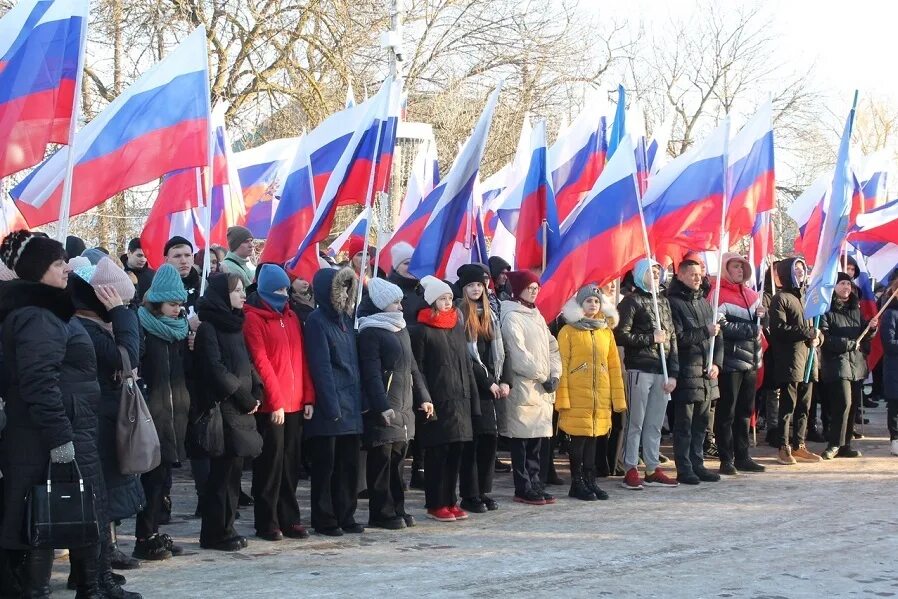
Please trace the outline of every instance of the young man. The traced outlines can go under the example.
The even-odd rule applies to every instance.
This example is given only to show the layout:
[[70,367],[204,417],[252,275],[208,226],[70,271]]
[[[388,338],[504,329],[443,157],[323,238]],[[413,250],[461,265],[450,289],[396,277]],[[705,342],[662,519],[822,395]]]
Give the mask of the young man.
[[[691,485],[719,481],[720,476],[704,467],[703,449],[711,401],[719,396],[717,381],[723,358],[722,341],[719,337],[720,327],[715,321],[715,315],[702,290],[703,275],[701,264],[691,260],[684,260],[678,267],[677,276],[668,287],[667,294],[676,335],[679,369],[676,387],[671,395],[675,412],[673,437],[678,482]],[[711,346],[714,338],[714,361],[711,361]]]
[[[192,243],[182,236],[175,236],[164,245],[164,254],[165,262],[175,267],[179,274],[189,297],[184,305],[190,318],[194,314],[193,310],[200,291],[201,274],[193,268],[194,260],[193,254],[194,252]],[[197,319],[191,318],[191,327],[194,331],[198,325]]]
[[226,255],[221,265],[221,271],[236,274],[242,279],[245,288],[253,283],[255,276],[255,267],[248,259],[252,254],[254,237],[247,227],[238,226],[228,227],[227,238],[229,251]]
[[[679,484],[666,476],[659,466],[659,454],[662,424],[667,406],[668,396],[676,387],[679,370],[677,345],[669,302],[660,292],[662,267],[653,261],[644,258],[634,267],[633,274],[635,289],[618,307],[620,322],[615,331],[617,344],[624,348],[627,380],[629,410],[624,427],[625,437],[622,459],[626,473],[622,486],[635,491],[644,487],[637,470],[640,444],[642,444],[646,473],[644,484],[650,486],[673,487]],[[656,322],[653,304],[653,288],[657,296],[661,322]],[[667,379],[663,375],[660,347],[663,347],[667,368]]]
[[123,269],[129,276],[134,284],[136,289],[136,293],[133,301],[133,305],[138,306],[142,304],[143,295],[150,285],[155,274],[155,270],[151,269],[147,263],[147,258],[141,247],[141,241],[139,236],[130,240],[127,247],[127,253],[121,257]]
[[[774,296],[770,311],[771,349],[776,381],[780,389],[778,435],[780,442],[778,462],[785,465],[793,465],[798,462],[816,462],[822,459],[807,449],[805,443],[809,411],[813,389],[813,382],[804,382],[808,362],[821,341],[820,331],[804,318],[804,288],[807,276],[807,266],[802,258],[791,258],[780,262],[777,267],[782,289]],[[815,375],[813,367],[809,380],[814,381]],[[815,358],[813,366],[818,366]]]

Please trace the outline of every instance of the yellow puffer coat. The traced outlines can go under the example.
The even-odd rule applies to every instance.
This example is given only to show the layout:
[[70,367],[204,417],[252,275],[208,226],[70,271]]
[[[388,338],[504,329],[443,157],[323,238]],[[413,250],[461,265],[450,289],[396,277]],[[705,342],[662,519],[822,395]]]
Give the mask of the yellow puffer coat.
[[[562,363],[562,373],[556,396],[555,410],[559,412],[558,428],[569,435],[593,437],[606,435],[610,432],[612,411],[619,412],[626,410],[626,405],[620,359],[612,330],[615,322],[612,308],[606,308],[606,326],[591,330],[582,330],[566,324],[559,333],[558,342]],[[565,307],[565,317],[577,315],[573,307],[569,305]],[[570,322],[580,319],[566,318]]]

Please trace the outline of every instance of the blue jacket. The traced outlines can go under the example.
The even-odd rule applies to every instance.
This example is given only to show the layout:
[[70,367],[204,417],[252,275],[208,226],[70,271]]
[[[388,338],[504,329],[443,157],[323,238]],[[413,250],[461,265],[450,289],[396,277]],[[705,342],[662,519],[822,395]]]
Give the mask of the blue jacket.
[[305,437],[359,435],[363,432],[362,410],[363,406],[359,364],[353,315],[357,291],[357,279],[350,267],[339,270],[323,269],[316,273],[313,279],[313,290],[318,306],[309,316],[306,322],[304,332],[308,363],[316,393],[316,400],[313,417],[304,427]]

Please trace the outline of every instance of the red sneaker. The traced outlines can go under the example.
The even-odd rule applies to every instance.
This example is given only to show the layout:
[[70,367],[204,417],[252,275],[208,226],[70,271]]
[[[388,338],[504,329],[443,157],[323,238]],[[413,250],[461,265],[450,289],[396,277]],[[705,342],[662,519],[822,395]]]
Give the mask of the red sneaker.
[[456,505],[454,505],[447,508],[450,513],[454,516],[455,520],[461,520],[468,519],[468,513],[466,512]]
[[636,468],[630,468],[626,473],[621,485],[624,488],[630,490],[642,490],[643,486]]
[[449,508],[446,507],[427,509],[427,517],[442,522],[451,522],[456,521],[456,517]]
[[653,473],[645,476],[644,483],[645,486],[667,487],[677,487],[679,483],[675,480],[667,476],[659,466]]

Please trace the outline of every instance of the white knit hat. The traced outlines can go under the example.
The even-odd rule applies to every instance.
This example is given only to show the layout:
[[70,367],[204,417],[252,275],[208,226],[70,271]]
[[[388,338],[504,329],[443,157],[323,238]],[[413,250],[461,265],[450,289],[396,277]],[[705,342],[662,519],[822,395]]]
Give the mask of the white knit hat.
[[427,303],[431,305],[441,296],[445,294],[453,295],[451,287],[443,281],[431,275],[428,275],[421,279],[420,283],[424,290],[424,297]]
[[372,301],[377,308],[384,310],[388,306],[403,299],[403,292],[398,286],[382,278],[373,278],[368,280],[367,290]]
[[403,262],[410,259],[414,252],[414,248],[409,244],[405,242],[397,242],[391,249],[391,264],[394,269]]

